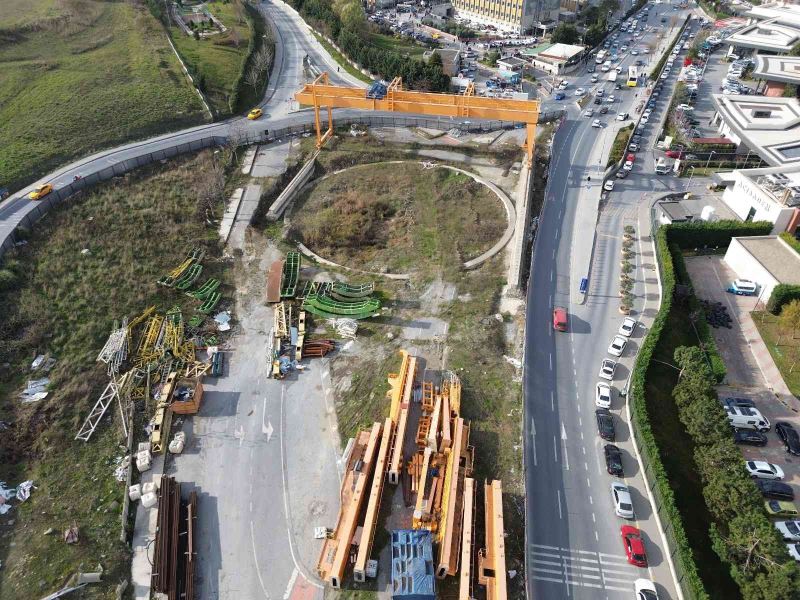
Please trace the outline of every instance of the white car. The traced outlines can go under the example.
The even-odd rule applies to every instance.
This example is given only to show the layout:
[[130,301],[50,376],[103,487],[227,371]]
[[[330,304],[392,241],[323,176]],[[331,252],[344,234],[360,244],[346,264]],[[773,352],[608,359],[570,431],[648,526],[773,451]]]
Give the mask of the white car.
[[591,83],[597,83],[599,80],[598,76],[596,75],[592,75],[591,79]]
[[622,355],[626,346],[627,342],[627,338],[618,335],[614,337],[611,343],[608,348],[608,353],[614,356],[618,357]]
[[628,49],[628,46],[626,45],[622,45],[620,49],[623,53],[624,52]]
[[623,169],[627,171],[631,171],[633,167],[634,163],[634,162],[630,160],[626,160],[623,166]]
[[596,385],[596,400],[595,402],[597,407],[602,408],[610,409],[612,401],[612,391],[610,386],[605,383],[598,382]]
[[604,183],[603,188],[606,191],[613,191],[614,187],[614,182],[613,180],[609,180]]
[[612,381],[614,376],[615,371],[617,364],[614,360],[609,359],[605,359],[602,361],[601,368],[599,373],[599,377],[607,380]]
[[584,113],[586,117],[592,117],[594,114],[594,109],[592,108],[588,108]]
[[612,94],[605,100],[609,103],[613,103],[616,100],[614,95]]
[[636,596],[636,600],[658,600],[657,592],[654,583],[650,580],[643,578],[635,579],[634,588]]
[[649,114],[643,114],[643,115],[641,118],[641,122],[643,123],[647,123],[649,120]]
[[601,121],[599,119],[595,119],[592,123],[592,127],[594,128],[598,128],[602,127]]
[[625,519],[634,519],[635,517],[632,504],[632,501],[628,487],[622,483],[616,482],[612,482],[611,487],[612,498],[614,505],[616,515]]
[[630,337],[637,326],[637,322],[634,318],[626,317],[623,322],[618,331],[621,336]]
[[634,56],[638,55],[639,54],[638,50],[634,49],[635,50],[631,50],[630,54]]
[[793,521],[776,521],[774,524],[775,528],[780,532],[785,541],[797,542],[800,541],[800,521],[795,520]]
[[582,96],[586,93],[585,92],[584,88],[580,88],[580,87],[576,89],[574,93],[575,96]]
[[616,120],[621,121],[623,121],[627,119],[628,117],[628,113],[624,112],[617,114]]
[[668,72],[664,72],[660,77],[661,80],[663,80],[667,79],[668,75]]
[[790,555],[795,561],[800,562],[800,543],[795,543],[793,544],[787,544],[787,549]]
[[780,480],[784,478],[784,472],[780,466],[763,461],[745,461],[745,467],[752,478],[774,480]]

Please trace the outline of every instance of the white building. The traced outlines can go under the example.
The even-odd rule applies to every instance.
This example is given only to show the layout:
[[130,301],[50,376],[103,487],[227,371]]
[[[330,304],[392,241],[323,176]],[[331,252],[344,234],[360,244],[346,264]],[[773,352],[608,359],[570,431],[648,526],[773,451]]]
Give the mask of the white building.
[[785,173],[774,172],[776,169],[750,169],[718,174],[718,179],[727,185],[722,197],[723,202],[743,221],[768,221],[774,224],[772,234],[787,231],[794,233],[800,220],[800,171]]
[[725,263],[732,269],[738,278],[750,280],[759,285],[758,295],[762,302],[767,302],[770,297],[775,286],[781,283],[796,285],[800,285],[800,255],[780,238],[776,236],[753,236],[749,237],[736,237],[732,239],[724,258]]
[[771,53],[786,54],[800,41],[800,25],[796,25],[794,21],[784,21],[781,17],[764,21],[759,21],[745,26],[725,39],[725,43],[730,44],[731,48],[747,48]]

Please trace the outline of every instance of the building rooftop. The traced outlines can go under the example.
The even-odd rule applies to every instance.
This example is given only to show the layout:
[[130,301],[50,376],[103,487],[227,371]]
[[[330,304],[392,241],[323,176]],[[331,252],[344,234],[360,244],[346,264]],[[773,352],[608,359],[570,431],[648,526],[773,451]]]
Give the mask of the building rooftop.
[[569,59],[585,50],[583,46],[559,43],[556,43],[539,53],[539,58],[546,57],[551,59],[564,61]]
[[507,57],[498,59],[497,63],[503,63],[512,66],[519,66],[527,64],[526,61],[516,57],[510,56],[512,57]]
[[796,285],[800,284],[800,255],[790,247],[777,236],[752,236],[750,237],[739,237],[735,238],[755,259],[781,283],[792,284]]
[[693,217],[693,215],[683,207],[680,201],[671,200],[673,201],[663,201],[659,202],[659,206],[672,222],[679,222],[686,221]]
[[800,164],[800,102],[795,98],[713,94],[712,98],[717,110],[725,122],[742,141],[771,166]]
[[758,6],[754,6],[745,14],[749,17],[760,20],[778,19],[786,23],[792,23],[800,28],[800,6],[794,4],[779,2],[769,2]]
[[800,57],[796,56],[788,56],[756,55],[756,64],[753,73],[753,77],[770,81],[776,81],[794,84],[800,83]]
[[734,46],[762,50],[779,53],[788,53],[800,40],[800,26],[792,23],[785,23],[778,19],[771,19],[766,21],[761,21],[748,25],[737,31],[726,39],[725,43]]

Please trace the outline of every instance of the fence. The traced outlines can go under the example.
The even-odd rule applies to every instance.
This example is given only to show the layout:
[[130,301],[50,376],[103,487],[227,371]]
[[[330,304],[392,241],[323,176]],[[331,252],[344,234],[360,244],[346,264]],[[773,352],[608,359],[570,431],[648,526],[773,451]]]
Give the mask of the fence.
[[[314,132],[313,113],[309,112],[309,122],[272,130],[266,129],[259,133],[228,129],[228,135],[209,135],[150,152],[145,149],[149,144],[145,142],[121,150],[128,152],[143,148],[141,154],[117,161],[53,191],[42,200],[30,203],[15,213],[10,213],[7,219],[13,219],[22,213],[5,233],[0,245],[0,258],[19,240],[19,228],[29,229],[50,210],[76,193],[96,184],[124,174],[137,168],[186,153],[199,151],[206,148],[228,144],[236,146],[259,143],[271,142],[284,137],[301,135]],[[462,132],[476,133],[519,128],[519,123],[499,120],[473,121],[447,118],[401,117],[390,115],[370,115],[362,117],[339,118],[336,122],[337,126],[356,124],[375,127],[422,127],[444,130],[459,128]],[[544,123],[560,117],[564,112],[559,110],[540,114],[539,122]],[[111,151],[104,160],[112,160],[115,151]],[[91,168],[93,161],[86,163],[85,168]]]

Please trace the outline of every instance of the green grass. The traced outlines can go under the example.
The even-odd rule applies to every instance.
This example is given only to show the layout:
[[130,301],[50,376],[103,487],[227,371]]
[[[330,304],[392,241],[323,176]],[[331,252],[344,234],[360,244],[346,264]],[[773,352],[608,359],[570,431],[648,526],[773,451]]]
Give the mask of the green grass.
[[427,48],[418,44],[407,38],[394,37],[389,35],[378,33],[370,33],[368,40],[370,45],[383,50],[394,51],[412,57],[421,58]]
[[337,50],[323,37],[313,30],[312,32],[314,36],[331,56],[337,64],[344,68],[346,72],[363,82],[368,83],[372,83],[372,79],[364,74],[358,69],[352,66],[346,57]]
[[794,395],[800,397],[800,358],[800,337],[797,332],[792,332],[781,326],[777,317],[768,312],[752,312],[753,319],[768,349],[786,384]]
[[[87,0],[63,0],[57,4],[64,18],[56,25],[44,18],[35,22],[42,28],[31,32],[6,33],[0,43],[0,138],[0,185],[14,189],[32,181],[70,160],[133,139],[142,138],[199,122],[203,119],[202,104],[186,79],[159,23],[144,7],[136,7],[130,3]],[[0,29],[7,27],[5,12],[0,12]],[[33,7],[51,6],[48,0],[38,0]]]
[[173,42],[184,61],[201,77],[204,83],[202,87],[215,114],[225,115],[230,114],[229,100],[235,89],[242,63],[247,57],[248,42],[253,34],[246,18],[244,8],[235,2],[210,2],[206,4],[210,12],[227,27],[228,31],[197,40],[192,36],[187,35],[177,27],[171,27],[170,32]]
[[58,4],[57,0],[4,0],[2,6],[2,11],[0,14],[0,29],[6,30],[19,28],[49,17],[55,17],[59,15]]
[[[89,443],[72,440],[108,380],[105,367],[95,359],[116,320],[134,316],[153,303],[162,312],[177,303],[188,317],[198,302],[156,284],[156,279],[180,262],[191,245],[207,246],[203,275],[221,277],[216,231],[207,227],[197,204],[196,173],[209,171],[213,154],[205,153],[144,169],[63,205],[47,215],[30,236],[28,244],[6,255],[3,267],[13,269],[19,278],[13,289],[0,293],[5,316],[0,323],[0,364],[9,363],[0,370],[0,419],[13,425],[0,436],[0,480],[14,484],[32,478],[38,487],[27,502],[18,506],[3,520],[13,519],[13,526],[3,526],[4,541],[0,548],[0,587],[3,597],[35,600],[61,587],[75,571],[94,571],[99,563],[105,571],[104,584],[87,587],[81,598],[113,598],[113,586],[129,576],[128,547],[120,542],[120,509],[111,503],[123,501],[124,485],[113,480],[113,458],[123,456],[116,407],[112,406]],[[49,375],[52,384],[49,398],[34,404],[21,405],[15,396],[31,373],[28,366],[37,353],[48,353],[59,360]],[[80,544],[67,547],[60,535],[73,521],[80,527]],[[56,530],[55,535],[42,535],[50,527]]]
[[449,273],[458,271],[464,261],[477,257],[499,240],[506,227],[506,215],[501,203],[489,189],[463,174],[441,168],[424,171],[417,162],[399,164],[382,164],[354,169],[322,180],[306,195],[298,200],[292,219],[291,238],[302,241],[321,256],[348,267],[376,271],[385,268],[391,273],[424,272],[428,263]]
[[692,549],[699,574],[711,598],[741,598],[739,588],[729,575],[729,570],[712,548],[709,529],[712,518],[707,509],[703,494],[703,484],[694,463],[694,445],[678,416],[678,411],[670,393],[677,382],[678,371],[664,363],[674,364],[673,354],[676,347],[697,345],[698,339],[689,325],[688,314],[675,302],[665,325],[646,376],[646,396],[647,408],[655,437],[660,449],[661,458],[675,496],[677,507],[681,514],[685,531]]
[[629,124],[629,125],[619,130],[616,135],[609,154],[609,158],[607,162],[607,167],[617,163],[621,160],[626,147],[634,131],[634,124]]

